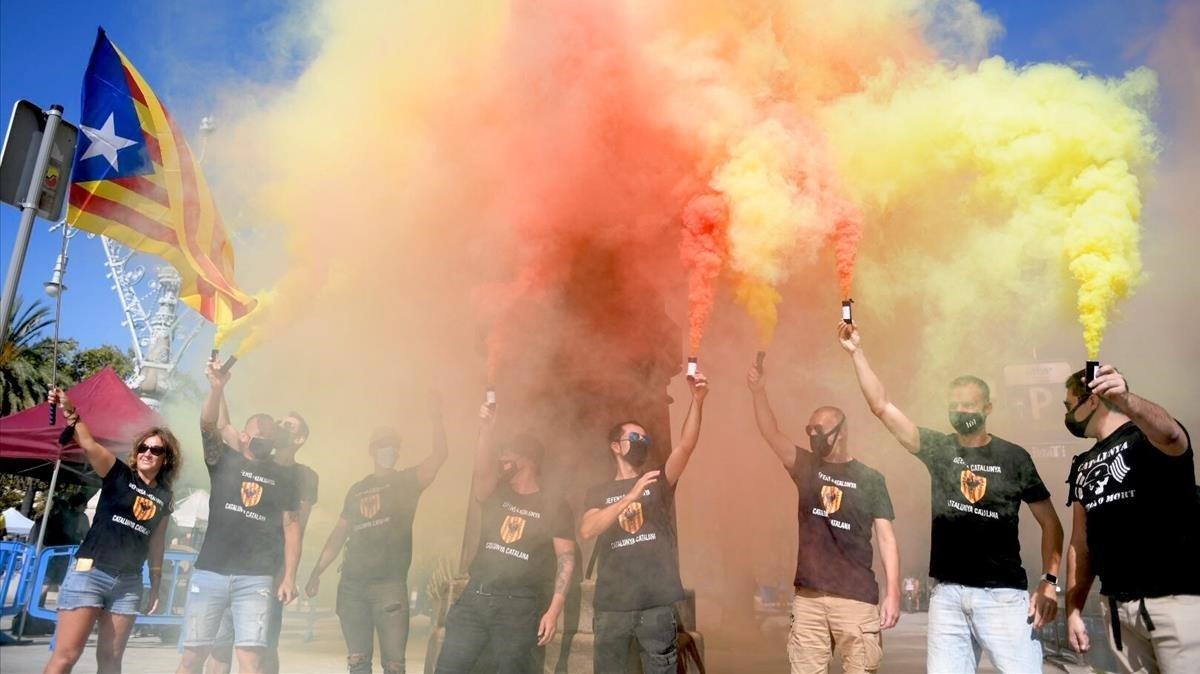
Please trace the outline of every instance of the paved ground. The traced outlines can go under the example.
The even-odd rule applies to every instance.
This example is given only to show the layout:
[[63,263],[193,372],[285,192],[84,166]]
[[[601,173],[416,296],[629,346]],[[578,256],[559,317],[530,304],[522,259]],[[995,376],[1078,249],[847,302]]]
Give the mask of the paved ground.
[[[305,616],[290,612],[286,618],[282,644],[281,660],[284,674],[332,674],[345,671],[345,651],[337,621],[332,614],[320,614],[315,623],[314,639],[304,642],[307,623]],[[783,644],[746,646],[723,645],[710,640],[707,656],[708,671],[714,674],[785,674],[788,670]],[[924,674],[925,614],[905,614],[898,627],[885,633],[885,656],[882,671],[888,674]],[[159,674],[173,672],[178,662],[178,653],[174,645],[164,645],[157,637],[139,636],[131,639],[124,662],[124,674]],[[28,645],[0,647],[0,671],[4,674],[20,674],[40,672],[48,657],[48,637],[35,637]],[[428,636],[428,623],[417,617],[414,623],[408,651],[407,670],[410,674],[423,672],[425,644]],[[90,645],[75,670],[79,674],[96,673],[94,650]],[[1092,671],[1080,666],[1065,667],[1047,664],[1042,672],[1080,674]],[[979,672],[996,672],[986,660]],[[2,627],[7,631],[7,619]]]

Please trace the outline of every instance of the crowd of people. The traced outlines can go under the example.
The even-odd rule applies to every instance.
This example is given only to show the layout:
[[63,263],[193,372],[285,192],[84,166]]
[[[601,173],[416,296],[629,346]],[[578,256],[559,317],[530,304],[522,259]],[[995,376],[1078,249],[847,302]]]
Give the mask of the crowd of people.
[[[1092,378],[1079,371],[1064,382],[1064,429],[1096,443],[1074,459],[1067,480],[1072,528],[1063,569],[1064,533],[1057,509],[1028,451],[989,432],[992,403],[988,383],[967,374],[949,382],[947,404],[950,433],[917,425],[894,404],[869,363],[858,326],[845,320],[836,330],[872,414],[929,472],[932,510],[929,575],[927,669],[933,673],[975,672],[983,651],[1001,673],[1041,672],[1039,629],[1055,620],[1063,592],[1069,645],[1081,654],[1092,646],[1081,612],[1098,577],[1108,640],[1123,672],[1200,672],[1200,508],[1190,435],[1165,409],[1131,392],[1124,374],[1107,364]],[[708,379],[698,371],[688,378],[691,398],[678,443],[660,453],[638,419],[617,420],[595,447],[611,456],[611,478],[587,489],[578,521],[563,494],[544,488],[540,474],[547,447],[528,433],[502,443],[495,438],[496,406],[482,404],[470,491],[479,517],[479,539],[465,588],[450,608],[435,669],[439,674],[467,674],[485,657],[503,674],[535,672],[535,652],[553,640],[576,571],[580,541],[595,541],[586,576],[594,572],[594,672],[618,674],[640,667],[646,674],[675,674],[680,661],[677,604],[684,599],[675,513],[675,492],[699,441]],[[210,389],[201,414],[203,456],[211,481],[210,520],[189,583],[180,673],[228,671],[235,656],[241,672],[277,672],[281,608],[296,598],[302,536],[318,493],[317,473],[295,461],[309,431],[301,415],[254,414],[236,431],[224,406],[228,375],[213,359],[206,368]],[[903,579],[886,475],[853,457],[850,420],[839,407],[821,406],[808,415],[800,443],[784,432],[768,397],[762,361],[751,365],[746,376],[758,431],[798,488],[798,546],[787,651],[793,674],[826,673],[835,658],[847,674],[879,671],[886,658],[882,634],[900,620],[902,595],[918,595]],[[80,547],[60,592],[57,645],[45,672],[69,672],[99,621],[98,671],[117,672],[136,613],[154,611],[174,478],[182,461],[179,444],[167,428],[149,429],[137,439],[126,463],[95,442],[64,393],[50,395],[64,409],[77,441],[104,482],[94,524]],[[374,470],[351,487],[304,589],[310,598],[320,592],[322,575],[342,555],[336,602],[351,672],[371,672],[376,637],[384,672],[403,673],[409,624],[407,576],[413,553],[412,523],[423,491],[436,479],[449,451],[439,402],[434,398],[432,451],[419,465],[396,469],[400,439],[394,428],[377,429],[368,442]],[[1017,528],[1023,502],[1041,529],[1041,565],[1031,584],[1021,560]],[[141,605],[143,563],[150,569],[149,607]],[[884,576],[882,592],[874,570],[877,544]]]

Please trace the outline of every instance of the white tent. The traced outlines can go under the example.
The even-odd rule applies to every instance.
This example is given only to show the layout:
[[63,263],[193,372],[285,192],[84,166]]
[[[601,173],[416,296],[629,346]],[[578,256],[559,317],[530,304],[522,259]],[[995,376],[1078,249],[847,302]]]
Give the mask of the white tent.
[[202,525],[206,525],[209,515],[209,493],[204,490],[196,490],[186,497],[176,502],[172,516],[174,523],[181,528],[190,529]]
[[21,536],[28,536],[33,526],[33,521],[23,515],[16,509],[10,507],[3,512],[6,527],[9,534]]

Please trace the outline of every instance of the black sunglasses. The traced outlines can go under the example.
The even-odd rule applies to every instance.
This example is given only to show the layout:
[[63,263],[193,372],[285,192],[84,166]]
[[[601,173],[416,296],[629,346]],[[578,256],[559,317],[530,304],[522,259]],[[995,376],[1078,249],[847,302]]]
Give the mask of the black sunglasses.
[[142,442],[136,449],[136,454],[140,454],[148,451],[154,456],[159,457],[165,455],[167,451],[166,447],[161,445],[157,446],[152,446]]

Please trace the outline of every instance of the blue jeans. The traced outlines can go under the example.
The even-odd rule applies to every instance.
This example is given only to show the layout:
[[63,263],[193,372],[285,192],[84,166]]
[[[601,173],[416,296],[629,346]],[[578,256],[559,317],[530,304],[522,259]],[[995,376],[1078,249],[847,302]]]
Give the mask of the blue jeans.
[[1025,590],[1006,588],[979,588],[940,582],[934,589],[929,602],[927,642],[927,671],[931,674],[973,673],[977,670],[981,650],[986,650],[991,661],[1002,674],[1039,674],[1042,670],[1042,648],[1028,619],[1029,597]]
[[216,639],[223,615],[230,609],[233,618],[234,646],[246,648],[267,646],[271,620],[271,606],[273,595],[273,577],[269,576],[224,575],[198,569],[193,571],[189,584],[189,592],[185,618],[186,635],[183,646],[188,647],[211,647]]
[[119,575],[115,577],[94,567],[86,571],[79,571],[73,568],[68,572],[59,589],[57,608],[61,610],[69,610],[86,607],[99,608],[114,614],[123,615],[135,615],[139,613],[143,590],[141,573]]

